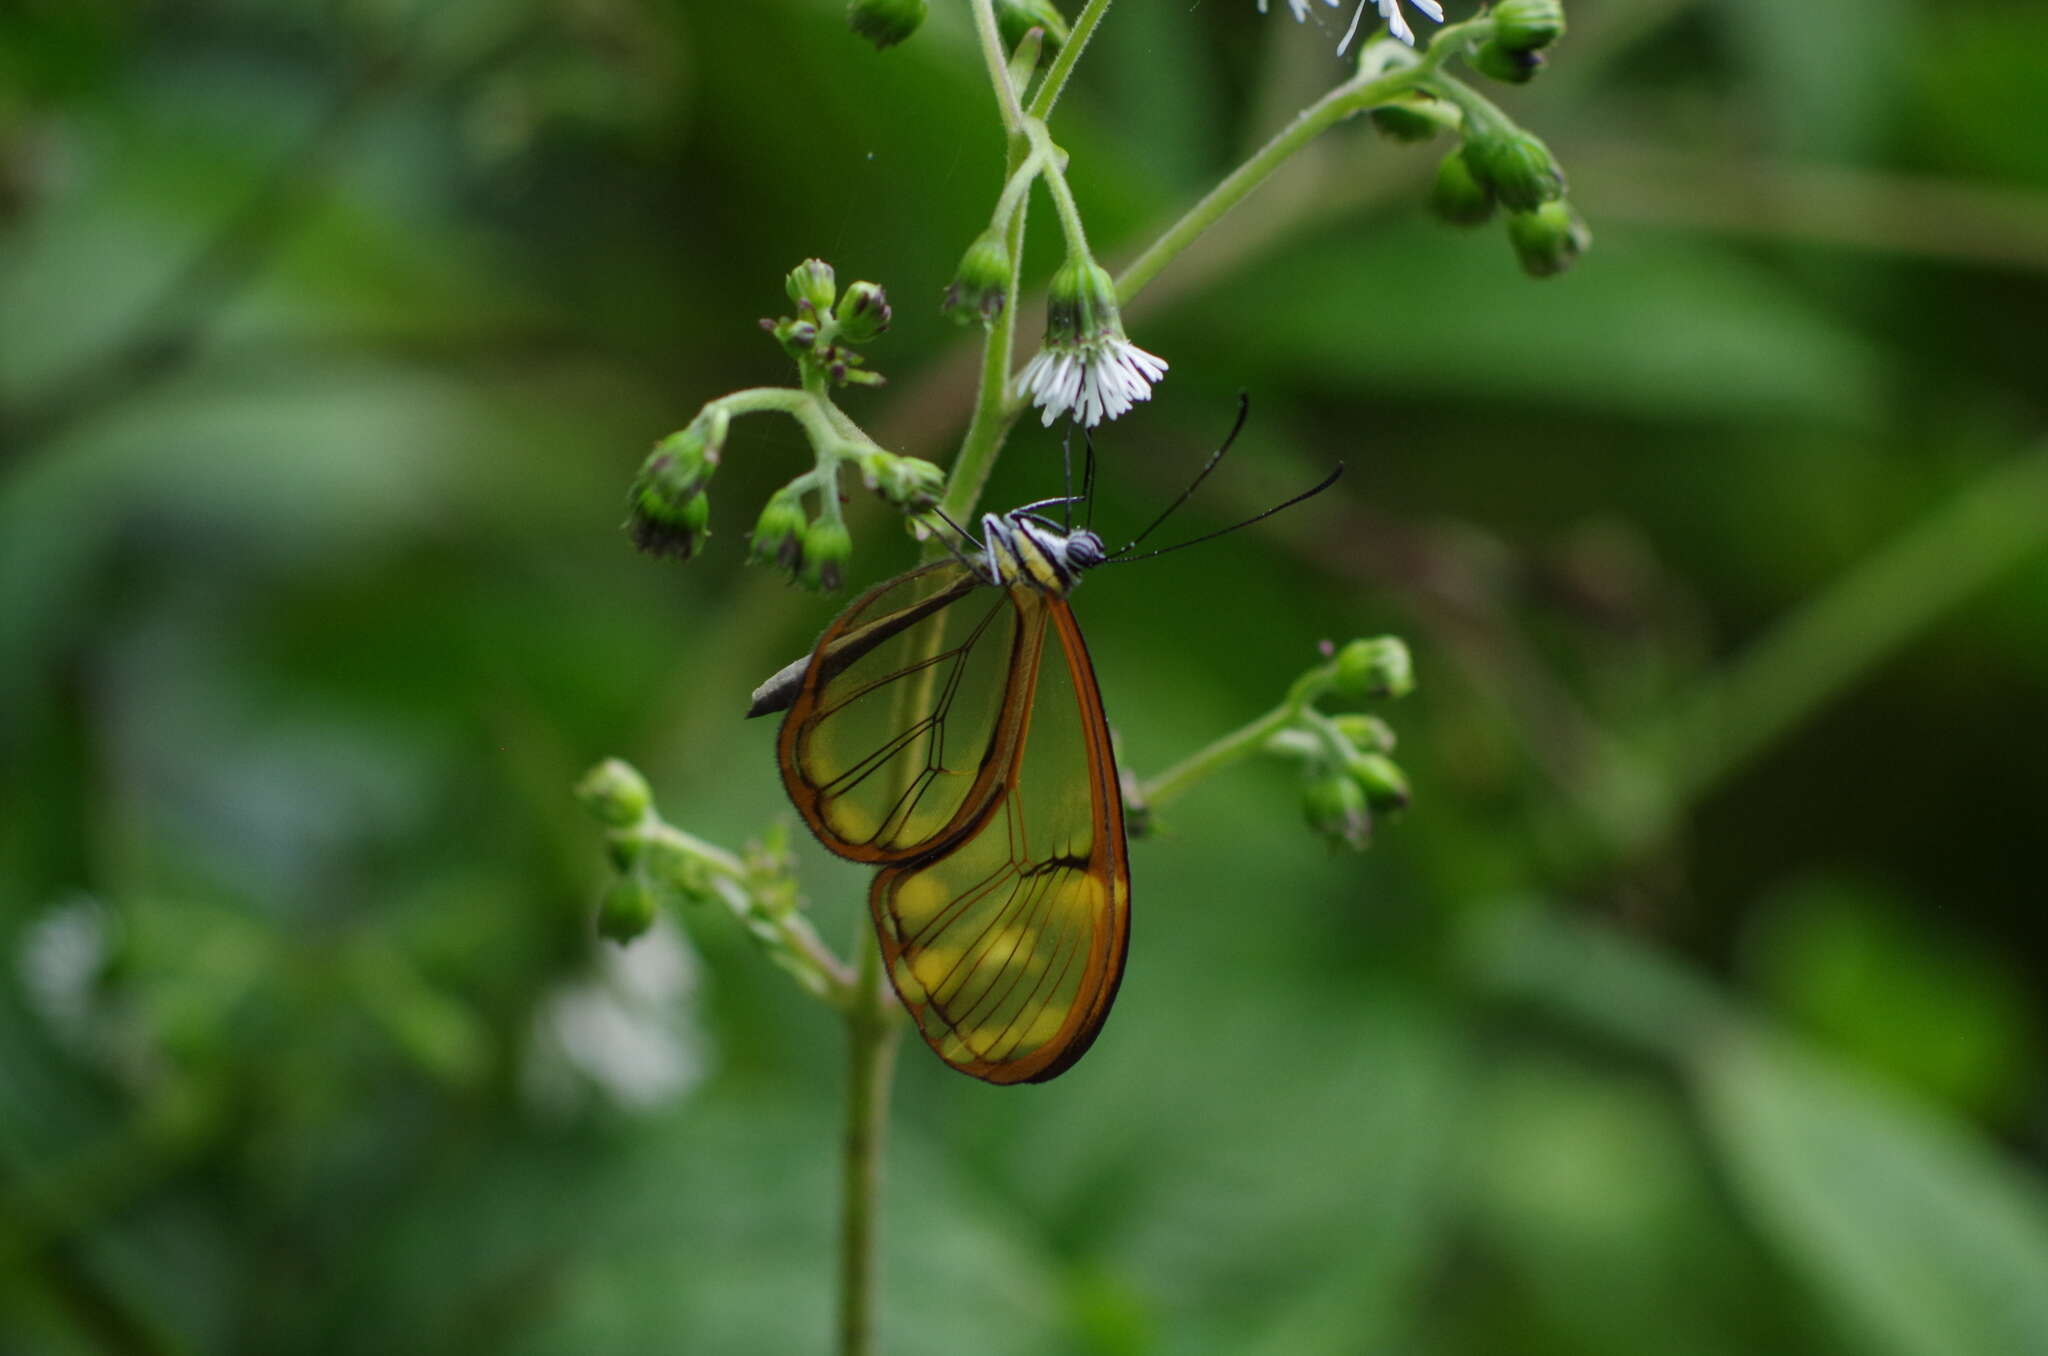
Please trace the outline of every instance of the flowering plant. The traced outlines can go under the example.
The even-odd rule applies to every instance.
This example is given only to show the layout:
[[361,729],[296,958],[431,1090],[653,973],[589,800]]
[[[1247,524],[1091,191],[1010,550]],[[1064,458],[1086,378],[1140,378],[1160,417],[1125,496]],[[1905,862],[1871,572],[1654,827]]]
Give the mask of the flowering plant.
[[[986,225],[967,248],[937,310],[980,333],[980,381],[972,413],[950,468],[888,450],[837,403],[840,391],[882,383],[866,354],[899,312],[879,283],[841,285],[831,264],[807,259],[784,280],[792,312],[760,323],[796,367],[796,384],[745,389],[711,400],[646,458],[629,494],[628,531],[645,551],[681,560],[699,551],[711,529],[710,489],[736,417],[774,413],[794,420],[812,451],[811,466],[771,494],[755,521],[750,555],[810,589],[841,588],[853,545],[841,503],[847,470],[901,513],[932,559],[959,548],[943,536],[945,525],[971,522],[1004,441],[1026,411],[1094,431],[1146,403],[1170,372],[1168,360],[1131,340],[1122,309],[1191,245],[1315,138],[1361,113],[1397,142],[1455,137],[1428,196],[1432,211],[1450,225],[1477,226],[1505,208],[1509,240],[1526,273],[1543,278],[1570,268],[1591,239],[1565,199],[1565,177],[1546,147],[1450,68],[1456,60],[1484,78],[1518,84],[1532,78],[1565,28],[1559,0],[1507,0],[1453,24],[1434,0],[1407,0],[1440,28],[1422,43],[1399,0],[1375,0],[1385,32],[1357,41],[1368,5],[1359,2],[1335,47],[1346,74],[1115,274],[1097,261],[1052,123],[1060,99],[1110,6],[1108,0],[1086,0],[1071,22],[1052,0],[967,0],[999,127],[1005,174]],[[845,1017],[850,1033],[841,1351],[870,1349],[878,1154],[899,1013],[865,931],[850,962],[838,958],[807,923],[790,856],[775,833],[741,853],[719,848],[661,820],[644,778],[613,759],[591,772],[578,794],[604,828],[618,874],[599,909],[600,930],[622,942],[646,929],[664,899],[731,909],[774,962]],[[1400,640],[1381,638],[1328,647],[1273,709],[1151,779],[1125,777],[1129,822],[1141,833],[1163,806],[1221,768],[1260,752],[1296,763],[1308,826],[1333,846],[1366,847],[1375,816],[1406,806],[1410,794],[1386,723],[1358,712],[1325,713],[1322,702],[1398,698],[1413,686],[1409,656]],[[1049,198],[1065,256],[1046,286],[1044,337],[1030,357],[1017,362],[1025,235],[1035,185]],[[927,0],[852,0],[851,28],[880,49],[914,38],[927,15]],[[1288,0],[1297,21],[1318,13],[1307,0]]]

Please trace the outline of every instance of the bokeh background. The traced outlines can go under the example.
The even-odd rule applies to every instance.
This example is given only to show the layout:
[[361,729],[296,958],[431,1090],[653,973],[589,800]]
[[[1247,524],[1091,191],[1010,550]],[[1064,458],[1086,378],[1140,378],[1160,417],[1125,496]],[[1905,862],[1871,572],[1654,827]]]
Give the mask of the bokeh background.
[[[1135,851],[1135,945],[1117,1013],[1086,1062],[1045,1088],[989,1089],[905,1048],[888,1163],[883,1336],[894,1353],[1823,1353],[1930,1356],[2048,1352],[2041,854],[2048,793],[2048,381],[2047,11],[2029,0],[1577,0],[1550,74],[1498,97],[1556,148],[1599,243],[1568,278],[1524,279],[1498,227],[1454,233],[1419,207],[1436,151],[1341,128],[1159,280],[1129,323],[1174,369],[1154,402],[1104,435],[1100,525],[1144,522],[1253,397],[1251,431],[1179,526],[1193,536],[1350,464],[1337,490],[1254,531],[1091,582],[1077,600],[1129,764],[1150,774],[1271,704],[1324,640],[1397,631],[1412,642],[1423,687],[1390,715],[1417,798],[1363,856],[1330,853],[1304,829],[1292,771],[1249,764],[1191,793]],[[682,568],[635,556],[619,531],[624,485],[647,447],[718,392],[787,378],[755,318],[784,310],[780,274],[812,253],[891,289],[898,322],[870,354],[893,384],[847,402],[890,446],[944,460],[963,423],[968,345],[934,303],[997,190],[999,148],[962,6],[946,0],[914,42],[880,56],[846,34],[839,0],[18,0],[0,9],[0,1350],[10,1353],[820,1352],[829,1323],[841,1036],[723,917],[688,913],[623,953],[592,937],[606,863],[568,788],[600,756],[634,758],[673,821],[733,846],[792,819],[746,692],[805,646],[836,606],[741,565],[746,526],[808,454],[790,427],[742,423],[715,488],[711,548]],[[1338,12],[1302,28],[1241,0],[1115,6],[1058,126],[1098,247],[1123,258],[1337,75]],[[843,946],[864,882],[797,832],[818,926]],[[997,504],[1056,492],[1056,442],[1027,423],[997,474]],[[856,578],[902,569],[911,546],[863,502]]]

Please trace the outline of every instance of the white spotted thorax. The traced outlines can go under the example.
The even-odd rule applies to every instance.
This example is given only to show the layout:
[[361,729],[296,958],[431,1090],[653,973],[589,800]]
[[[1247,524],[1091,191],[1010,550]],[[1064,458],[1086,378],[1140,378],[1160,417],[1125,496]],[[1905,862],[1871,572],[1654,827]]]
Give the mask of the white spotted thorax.
[[985,514],[981,523],[987,548],[985,562],[990,582],[1003,587],[1023,582],[1055,597],[1064,597],[1078,582],[1083,572],[1104,562],[1107,557],[1102,539],[1090,529],[1063,533],[1021,510],[1005,514]]

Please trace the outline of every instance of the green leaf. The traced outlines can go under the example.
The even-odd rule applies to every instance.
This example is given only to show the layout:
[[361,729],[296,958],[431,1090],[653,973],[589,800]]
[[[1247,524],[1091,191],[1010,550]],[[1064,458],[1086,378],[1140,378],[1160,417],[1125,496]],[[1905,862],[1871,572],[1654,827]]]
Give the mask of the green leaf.
[[1750,1034],[1702,1046],[1694,1068],[1712,1142],[1725,1157],[1734,1188],[1763,1230],[1842,1318],[1856,1350],[1874,1356],[1999,1356],[2048,1351],[2048,1196],[2039,1180],[2025,1173],[1961,1125],[1876,1083],[1782,1043]]

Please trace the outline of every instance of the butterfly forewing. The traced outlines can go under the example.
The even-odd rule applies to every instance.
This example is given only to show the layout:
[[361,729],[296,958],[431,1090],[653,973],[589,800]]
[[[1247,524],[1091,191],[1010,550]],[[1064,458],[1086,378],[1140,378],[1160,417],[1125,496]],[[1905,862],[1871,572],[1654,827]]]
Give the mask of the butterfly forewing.
[[781,732],[780,759],[791,798],[819,838],[833,851],[856,860],[887,864],[917,857],[959,834],[998,792],[1012,761],[1018,718],[1020,616],[1007,590],[990,587],[959,562],[944,562],[912,571],[856,599],[822,637]]
[[928,1043],[953,1067],[996,1083],[1041,1081],[1064,1071],[1088,1048],[1106,1015],[1120,979],[1127,940],[1129,889],[1120,792],[1106,724],[1089,659],[1066,602],[1019,586],[1003,598],[1018,623],[1011,682],[1024,684],[1008,713],[1018,724],[1013,736],[992,741],[1012,748],[1010,762],[976,821],[928,856],[881,871],[871,890],[871,904],[892,981]]

